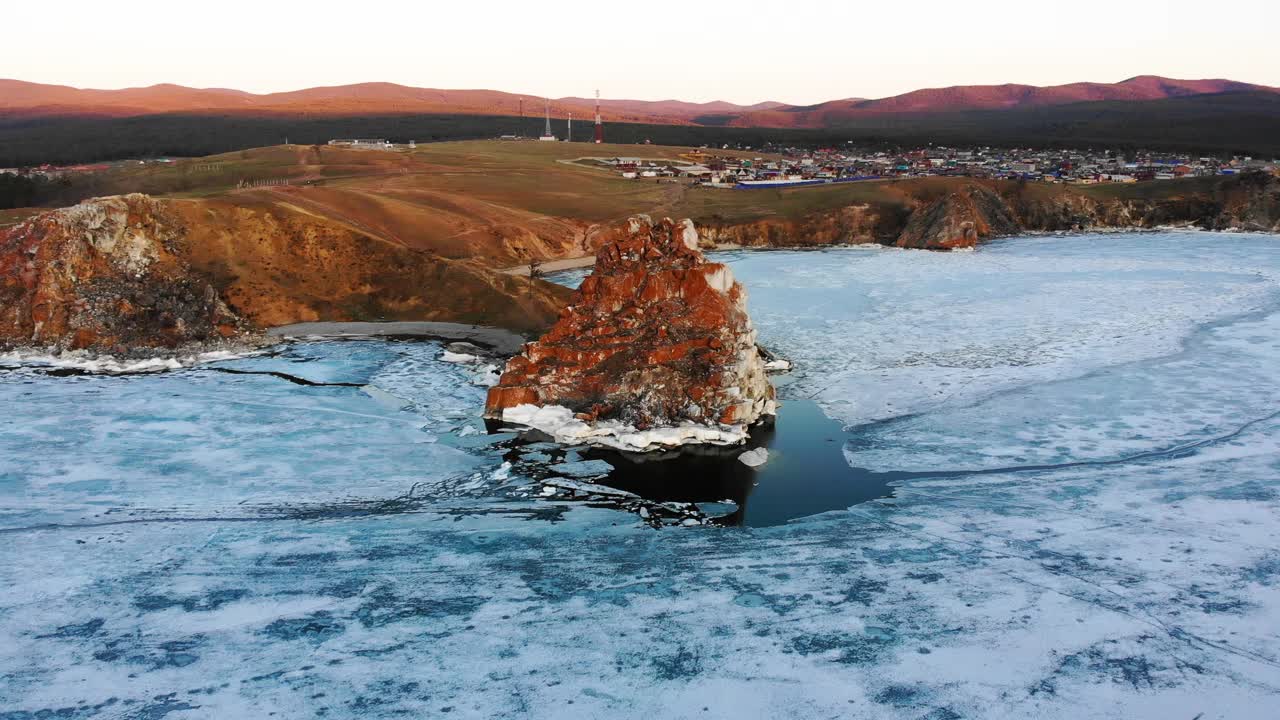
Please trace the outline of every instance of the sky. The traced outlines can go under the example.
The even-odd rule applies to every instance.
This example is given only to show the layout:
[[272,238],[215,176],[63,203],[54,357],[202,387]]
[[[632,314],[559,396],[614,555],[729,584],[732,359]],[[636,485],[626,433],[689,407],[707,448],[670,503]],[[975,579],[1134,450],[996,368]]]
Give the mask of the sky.
[[371,81],[447,89],[482,88],[554,97],[590,95],[599,87],[604,97],[750,103],[768,100],[804,104],[849,97],[884,97],[926,87],[1011,83],[1049,85],[1080,81],[1114,82],[1143,73],[1179,78],[1220,77],[1280,87],[1280,46],[1275,41],[1280,5],[1276,0],[1076,0],[1068,4],[1030,1],[874,2],[807,0],[689,0],[514,2],[467,0],[317,2],[226,0],[196,3],[146,0],[49,0],[5,5],[0,36],[0,77],[105,90],[163,83],[269,92]]

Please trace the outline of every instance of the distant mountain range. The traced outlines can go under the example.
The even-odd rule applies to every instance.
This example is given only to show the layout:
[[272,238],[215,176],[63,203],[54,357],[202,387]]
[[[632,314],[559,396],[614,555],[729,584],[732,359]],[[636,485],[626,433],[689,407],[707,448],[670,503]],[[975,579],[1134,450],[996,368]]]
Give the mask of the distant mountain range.
[[[1115,84],[1082,83],[1045,87],[1023,85],[967,86],[920,90],[883,99],[846,98],[804,107],[769,101],[752,105],[613,99],[601,100],[607,141],[624,144],[650,141],[670,145],[758,145],[776,143],[818,146],[844,143],[914,146],[925,144],[1128,148],[1280,156],[1280,89],[1229,80],[1183,80],[1141,75]],[[335,137],[379,137],[423,142],[543,133],[543,98],[488,90],[443,90],[370,83],[266,94],[165,85],[118,90],[89,90],[0,79],[0,167],[74,163],[163,155],[197,156],[290,142],[314,145]],[[549,101],[555,132],[563,139],[568,115],[582,123],[574,139],[588,141],[595,100],[568,96]]]
[[1198,80],[1181,80],[1150,76],[1138,76],[1115,84],[1081,83],[1042,87],[1012,84],[989,86],[961,86],[919,90],[888,98],[867,100],[838,100],[811,106],[784,106],[739,113],[728,124],[740,127],[787,127],[826,128],[837,127],[859,119],[887,115],[914,115],[976,111],[997,111],[1084,103],[1149,101],[1191,96],[1246,92],[1266,92],[1280,94],[1280,88],[1276,88],[1222,79]]
[[[544,99],[491,90],[447,90],[410,87],[388,83],[370,83],[261,94],[219,88],[199,89],[167,84],[118,90],[93,90],[0,79],[0,116],[11,118],[83,116],[127,117],[166,113],[200,114],[211,113],[251,116],[340,116],[420,114],[514,116],[522,112],[531,118],[544,115]],[[1044,87],[1024,85],[966,86],[919,90],[884,99],[841,99],[803,107],[770,101],[746,106],[721,101],[704,103],[602,99],[602,113],[608,122],[771,128],[836,128],[873,117],[1019,109],[1094,102],[1148,101],[1191,96],[1249,92],[1280,93],[1277,88],[1227,80],[1181,80],[1142,75],[1115,84],[1081,83]],[[594,114],[594,99],[569,97],[550,100],[551,115],[559,120],[571,115],[586,120]]]
[[[0,117],[56,117],[77,116],[128,117],[166,113],[231,114],[243,116],[344,116],[410,114],[513,116],[543,117],[547,108],[543,98],[489,90],[450,90],[417,88],[387,83],[368,83],[265,94],[256,94],[221,88],[199,89],[167,84],[117,90],[91,90],[0,79]],[[675,101],[601,100],[602,115],[606,121],[667,124],[692,124],[697,116],[713,114],[738,115],[784,107],[780,102],[743,106],[725,102],[693,103]],[[594,115],[594,100],[585,98],[566,98],[550,100],[551,116],[564,120],[569,115],[586,120]]]

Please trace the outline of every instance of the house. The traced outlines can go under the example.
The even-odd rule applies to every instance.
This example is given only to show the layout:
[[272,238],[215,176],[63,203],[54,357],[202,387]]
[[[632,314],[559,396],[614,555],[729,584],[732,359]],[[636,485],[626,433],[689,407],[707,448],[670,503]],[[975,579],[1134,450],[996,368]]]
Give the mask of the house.
[[706,177],[711,175],[711,169],[703,165],[694,164],[685,166],[678,168],[679,172],[684,176],[689,177]]
[[385,149],[391,147],[391,143],[385,139],[331,139],[327,144],[333,146],[344,146],[363,149]]

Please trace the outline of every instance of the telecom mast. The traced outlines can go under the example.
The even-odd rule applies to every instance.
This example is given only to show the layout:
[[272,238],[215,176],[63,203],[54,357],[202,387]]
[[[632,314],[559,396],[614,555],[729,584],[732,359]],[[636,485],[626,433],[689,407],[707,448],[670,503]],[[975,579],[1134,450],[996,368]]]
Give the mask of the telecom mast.
[[594,141],[597,145],[603,143],[604,138],[602,121],[600,111],[600,93],[597,88],[596,93],[595,122],[594,131]]
[[556,140],[555,136],[552,134],[550,118],[549,103],[549,99],[544,98],[545,106],[545,131],[543,136],[539,139],[543,141],[552,141]]

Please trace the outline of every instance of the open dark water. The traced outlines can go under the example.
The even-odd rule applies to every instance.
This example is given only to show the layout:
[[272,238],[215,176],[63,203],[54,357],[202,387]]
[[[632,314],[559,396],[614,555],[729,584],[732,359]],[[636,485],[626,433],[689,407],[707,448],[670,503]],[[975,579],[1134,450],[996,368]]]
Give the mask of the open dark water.
[[[843,508],[892,494],[885,474],[850,467],[842,451],[850,435],[809,399],[784,400],[776,420],[756,426],[746,447],[697,447],[669,453],[623,453],[605,450],[590,450],[583,457],[603,459],[615,467],[613,473],[597,482],[657,501],[712,502],[728,499],[739,505],[736,512],[722,519],[724,525],[768,526],[780,524],[792,519]],[[753,469],[736,459],[743,451],[761,447],[768,449],[768,463]]]

